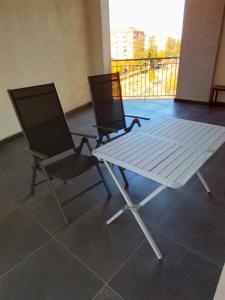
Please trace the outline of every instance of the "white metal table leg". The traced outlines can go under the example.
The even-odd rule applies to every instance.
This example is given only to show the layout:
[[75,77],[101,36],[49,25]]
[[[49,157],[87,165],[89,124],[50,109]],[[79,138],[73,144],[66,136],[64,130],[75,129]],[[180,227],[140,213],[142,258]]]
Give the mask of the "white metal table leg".
[[[160,186],[145,198],[140,202],[136,205],[133,205],[137,208],[135,209],[138,209],[145,205],[146,204],[156,196],[163,190],[167,187],[164,185],[160,185]],[[128,209],[130,208],[128,207],[130,206],[126,205],[122,208],[115,214],[106,222],[108,225],[110,224],[116,219],[124,212]]]
[[164,185],[161,185],[156,189],[144,199],[140,202],[139,202],[138,206],[140,206],[140,207],[145,205],[146,204],[155,197],[162,191],[168,187]]
[[106,223],[107,223],[107,225],[111,224],[114,220],[118,218],[122,213],[128,209],[128,206],[126,205],[122,208],[109,219],[108,219]]
[[[137,222],[141,228],[145,236],[152,248],[156,255],[158,259],[162,259],[162,255],[155,242],[153,239],[144,223],[136,209],[131,209],[131,211],[135,218]],[[109,165],[107,161],[104,160],[104,162],[111,175],[113,179],[120,191],[123,196],[129,207],[133,207],[134,206],[132,201],[126,191],[123,187],[119,182],[116,177],[113,171],[111,166]]]
[[210,189],[208,185],[200,172],[199,170],[197,173],[197,174],[201,182],[205,189],[206,189],[207,193],[211,193]]

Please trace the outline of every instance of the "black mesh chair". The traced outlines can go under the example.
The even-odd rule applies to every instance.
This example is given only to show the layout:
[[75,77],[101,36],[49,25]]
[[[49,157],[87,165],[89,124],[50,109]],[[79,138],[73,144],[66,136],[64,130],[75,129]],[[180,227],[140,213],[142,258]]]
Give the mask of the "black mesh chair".
[[[110,191],[99,166],[97,159],[91,156],[81,154],[82,148],[86,144],[90,152],[92,151],[88,138],[97,138],[94,136],[80,133],[70,132],[54,83],[9,90],[8,92],[22,129],[29,146],[28,150],[33,157],[33,172],[31,186],[31,194],[34,193],[35,186],[42,182],[36,182],[36,172],[41,171],[49,185],[52,193],[54,197],[66,223],[70,223],[63,210],[63,206],[99,184],[103,183],[109,196],[111,195]],[[66,200],[61,204],[58,198],[52,183],[52,179],[57,178],[64,182],[81,174],[89,170],[92,167],[96,167],[101,179],[73,197]],[[79,146],[75,146],[71,134],[82,137]]]
[[[88,78],[94,110],[95,116],[96,124],[92,126],[97,127],[98,134],[97,147],[131,131],[134,125],[136,124],[140,127],[141,126],[140,119],[149,120],[149,118],[130,115],[125,115],[123,105],[119,72],[115,73],[105,74],[90,76]],[[127,187],[128,184],[125,175],[122,168],[119,169]],[[129,117],[133,119],[129,127],[127,127],[126,121],[126,117]],[[109,136],[113,133],[116,133],[121,130],[123,131],[117,135]]]

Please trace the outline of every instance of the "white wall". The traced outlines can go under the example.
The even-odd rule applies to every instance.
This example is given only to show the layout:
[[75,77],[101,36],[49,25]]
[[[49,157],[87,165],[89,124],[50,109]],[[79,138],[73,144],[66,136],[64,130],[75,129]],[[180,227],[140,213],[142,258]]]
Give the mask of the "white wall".
[[[214,83],[214,84],[221,85],[225,85],[225,21],[224,19],[222,28],[220,44],[216,66],[215,72]],[[225,102],[225,92],[220,92],[218,95],[218,99],[217,101]],[[225,19],[225,17],[223,18]]]
[[84,104],[90,101],[90,97],[87,76],[93,73],[104,71],[101,29],[101,13],[100,0],[0,0],[0,7],[0,123],[0,140],[21,131],[6,90],[16,88],[32,85],[54,82],[58,91],[64,111],[68,111]]
[[208,101],[214,70],[218,45],[219,40],[219,36],[222,20],[224,4],[224,0],[186,0],[184,18],[181,49],[177,91],[176,98],[201,101]]

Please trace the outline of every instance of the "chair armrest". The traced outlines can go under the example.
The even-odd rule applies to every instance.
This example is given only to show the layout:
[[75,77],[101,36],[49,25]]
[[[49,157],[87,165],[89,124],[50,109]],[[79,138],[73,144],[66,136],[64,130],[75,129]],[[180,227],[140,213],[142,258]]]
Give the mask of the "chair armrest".
[[29,148],[25,148],[26,150],[36,157],[43,160],[48,158],[48,156],[44,155],[44,154],[37,151],[33,150]]
[[100,129],[104,131],[106,131],[110,133],[111,132],[112,133],[113,132],[117,132],[118,130],[114,128],[107,127],[95,125],[91,125],[94,127],[98,129]]
[[150,120],[150,118],[141,116],[130,115],[126,115],[125,113],[125,117],[129,117],[133,118],[146,120]]
[[84,137],[96,139],[97,137],[97,136],[89,134],[79,133],[75,132],[71,132],[72,136],[73,135]]

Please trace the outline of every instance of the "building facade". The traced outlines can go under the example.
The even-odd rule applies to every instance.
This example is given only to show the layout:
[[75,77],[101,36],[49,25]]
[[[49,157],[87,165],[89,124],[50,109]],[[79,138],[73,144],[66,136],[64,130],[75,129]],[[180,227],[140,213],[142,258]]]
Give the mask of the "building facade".
[[130,59],[134,58],[140,54],[144,51],[145,41],[145,35],[143,31],[135,30],[137,29],[130,27],[132,28],[111,31],[111,57],[114,59]]

